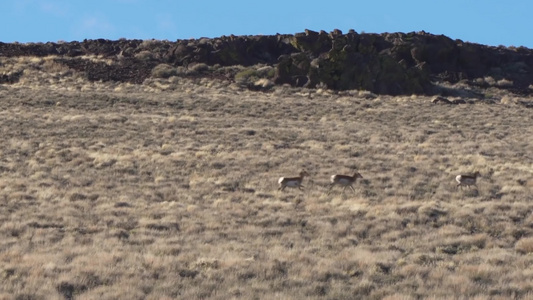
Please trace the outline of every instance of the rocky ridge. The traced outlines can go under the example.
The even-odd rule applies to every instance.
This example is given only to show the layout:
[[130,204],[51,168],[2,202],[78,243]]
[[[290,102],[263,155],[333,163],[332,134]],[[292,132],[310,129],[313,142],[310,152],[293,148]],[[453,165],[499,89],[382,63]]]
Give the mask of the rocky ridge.
[[[239,75],[230,71],[212,71],[231,66],[269,66],[274,71],[262,76],[276,84],[287,84],[309,88],[324,87],[335,90],[366,90],[378,94],[400,95],[419,94],[439,94],[433,83],[440,82],[456,83],[461,81],[468,85],[484,87],[493,86],[521,94],[531,94],[533,90],[533,50],[523,47],[494,47],[454,40],[442,35],[435,35],[424,32],[369,34],[350,31],[346,34],[337,29],[329,33],[307,30],[293,35],[286,34],[249,36],[224,36],[210,39],[206,38],[172,41],[150,40],[108,40],[102,39],[67,42],[29,43],[0,43],[0,57],[36,56],[41,57],[54,56],[56,61],[75,71],[83,73],[87,79],[97,81],[113,81],[139,83],[154,75],[154,70],[162,65],[172,68],[195,69],[200,71],[181,74],[185,76],[213,77],[232,81]],[[0,74],[0,83],[16,82],[20,74],[16,73]],[[107,63],[97,60],[83,59],[88,56],[95,56],[112,61]]]

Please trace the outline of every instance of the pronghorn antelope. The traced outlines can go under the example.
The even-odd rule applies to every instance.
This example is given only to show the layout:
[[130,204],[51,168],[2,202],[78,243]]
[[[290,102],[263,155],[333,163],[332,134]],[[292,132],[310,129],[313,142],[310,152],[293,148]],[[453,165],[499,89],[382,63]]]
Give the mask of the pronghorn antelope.
[[278,190],[283,191],[286,187],[297,188],[301,190],[305,187],[301,184],[305,176],[309,176],[309,174],[304,170],[299,173],[299,177],[280,177],[278,181],[279,186]]
[[334,186],[336,185],[340,185],[344,187],[342,192],[344,193],[345,189],[349,186],[355,194],[355,188],[354,190],[353,185],[357,179],[358,178],[363,178],[363,177],[360,173],[356,172],[355,171],[353,176],[345,175],[332,175],[330,180],[331,182],[329,189],[327,194],[329,194]]
[[479,172],[477,170],[474,174],[458,175],[457,174],[456,179],[457,183],[458,181],[457,188],[464,186],[468,186],[469,187],[472,185],[476,187],[477,189],[476,181],[478,176],[481,176]]

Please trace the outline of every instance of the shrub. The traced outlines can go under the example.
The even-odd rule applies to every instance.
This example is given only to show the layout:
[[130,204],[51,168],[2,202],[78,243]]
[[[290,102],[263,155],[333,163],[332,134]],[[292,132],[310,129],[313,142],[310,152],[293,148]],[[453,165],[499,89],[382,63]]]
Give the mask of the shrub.
[[147,50],[143,50],[138,53],[135,54],[134,57],[139,60],[145,61],[152,60],[154,57],[152,52]]
[[517,241],[517,242],[515,245],[515,250],[520,253],[524,254],[528,254],[533,253],[533,238],[531,237],[527,238],[523,238]]
[[484,77],[484,79],[485,83],[489,85],[490,86],[494,86],[496,84],[496,80],[491,76],[488,76]]
[[43,71],[54,74],[57,73],[62,73],[64,74],[71,70],[65,65],[60,62],[50,59],[48,59],[43,62],[42,67]]
[[238,72],[235,76],[235,80],[238,82],[242,82],[242,83],[246,82],[255,81],[259,79],[259,75],[256,69],[250,68],[248,68],[240,72]]
[[160,64],[158,65],[152,69],[152,77],[159,78],[169,78],[169,77],[177,75],[177,69],[167,64]]
[[261,67],[256,70],[258,76],[262,78],[268,78],[270,79],[274,77],[275,75],[275,68],[274,68],[270,66],[263,66],[265,67]]
[[506,79],[502,79],[497,81],[496,85],[500,87],[512,87],[513,85],[513,81]]
[[514,104],[516,103],[516,99],[512,97],[507,96],[509,95],[505,95],[501,98],[500,102],[503,104]]
[[203,63],[198,63],[191,66],[189,66],[189,73],[195,74],[204,72],[208,70],[209,68],[209,66],[207,64]]

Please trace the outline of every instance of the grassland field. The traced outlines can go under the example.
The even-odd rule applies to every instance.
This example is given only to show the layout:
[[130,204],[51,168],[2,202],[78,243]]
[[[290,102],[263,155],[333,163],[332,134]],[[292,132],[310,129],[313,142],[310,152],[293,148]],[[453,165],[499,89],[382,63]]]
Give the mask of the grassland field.
[[[30,72],[17,83],[0,85],[0,299],[533,299],[533,110],[519,104],[533,101],[497,90],[485,90],[485,98],[464,98],[468,104],[454,105],[433,104],[428,96],[391,97],[360,91],[337,92],[276,86],[267,92],[253,92],[229,82],[202,79],[192,80],[177,78],[149,80],[142,84],[89,82],[78,76],[42,75],[32,77]],[[326,195],[331,174],[351,174],[355,169],[365,178],[357,180],[354,192],[337,187]],[[279,193],[277,181],[280,176],[295,176],[303,169],[311,175],[304,180],[305,191],[291,188]],[[455,175],[479,171],[478,187],[456,189]]]

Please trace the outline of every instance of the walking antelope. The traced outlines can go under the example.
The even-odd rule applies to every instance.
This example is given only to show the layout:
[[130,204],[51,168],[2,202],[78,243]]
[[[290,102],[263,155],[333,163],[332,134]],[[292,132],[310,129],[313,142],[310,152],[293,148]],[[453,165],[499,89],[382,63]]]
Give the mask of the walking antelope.
[[356,172],[355,171],[353,176],[345,175],[332,175],[330,180],[331,182],[329,189],[327,194],[329,194],[335,185],[339,185],[344,187],[342,192],[344,193],[345,189],[349,186],[355,194],[355,190],[352,185],[356,182],[357,178],[363,178],[363,177],[360,173]]
[[299,173],[299,177],[280,177],[278,181],[279,186],[278,190],[283,191],[286,187],[295,188],[301,189],[305,187],[301,184],[305,176],[309,176],[309,174],[304,170]]
[[477,171],[473,174],[457,175],[456,178],[457,183],[458,181],[457,188],[464,186],[470,187],[472,185],[476,187],[477,189],[476,181],[478,176],[481,176],[479,172]]

